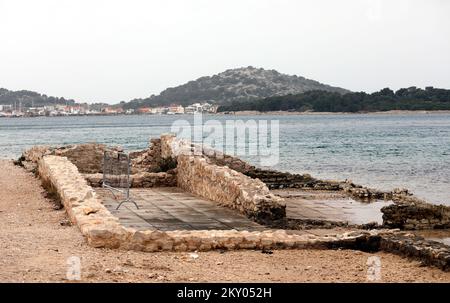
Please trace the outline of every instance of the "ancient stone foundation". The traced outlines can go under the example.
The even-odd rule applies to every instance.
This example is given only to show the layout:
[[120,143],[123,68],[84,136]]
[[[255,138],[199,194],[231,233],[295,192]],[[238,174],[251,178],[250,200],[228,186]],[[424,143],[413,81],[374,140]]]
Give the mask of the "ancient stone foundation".
[[[271,221],[278,221],[285,218],[285,207],[282,199],[271,194],[268,189],[297,188],[311,190],[339,191],[353,198],[370,202],[381,199],[395,201],[394,205],[383,208],[384,227],[408,230],[433,229],[445,229],[450,227],[450,207],[433,205],[418,199],[405,190],[381,191],[357,185],[349,181],[329,181],[316,179],[307,174],[294,174],[258,168],[238,158],[227,155],[210,148],[177,138],[169,134],[151,140],[151,145],[147,150],[130,153],[131,164],[132,164],[130,181],[133,188],[142,188],[178,186],[192,193],[211,200],[219,204],[236,210],[259,222],[274,226]],[[25,152],[17,162],[35,172],[39,160],[48,155],[67,157],[85,176],[90,186],[100,187],[102,180],[102,159],[106,146],[92,143],[57,147],[36,146]],[[110,149],[121,150],[118,146]]]
[[450,251],[448,246],[394,230],[370,230],[323,236],[299,234],[288,230],[292,224],[288,224],[286,230],[275,229],[278,225],[273,222],[287,222],[284,200],[269,191],[269,187],[295,187],[311,189],[323,189],[341,191],[362,199],[391,199],[395,204],[383,208],[384,227],[407,229],[433,229],[450,227],[450,207],[432,205],[416,198],[403,189],[390,192],[383,192],[370,189],[347,182],[321,181],[306,175],[295,175],[255,168],[241,160],[224,155],[210,149],[205,149],[185,140],[180,140],[170,135],[152,140],[152,147],[145,151],[131,154],[132,165],[131,186],[135,188],[145,188],[167,186],[177,186],[191,193],[240,212],[250,218],[273,228],[261,231],[213,230],[183,230],[163,231],[155,229],[141,231],[125,227],[105,207],[92,188],[102,186],[102,156],[106,146],[91,144],[56,148],[36,147],[27,151],[21,159],[25,166],[34,167],[48,190],[56,195],[64,206],[72,223],[78,226],[90,245],[95,247],[112,248],[152,252],[157,251],[204,251],[216,249],[294,249],[305,248],[326,249],[345,248],[369,251],[386,251],[421,260],[425,264],[436,266],[444,270],[450,270]]
[[221,205],[237,210],[241,213],[254,220],[263,223],[282,219],[286,217],[286,207],[282,199],[270,193],[268,188],[261,180],[251,178],[241,173],[226,166],[219,166],[213,163],[209,157],[204,156],[204,150],[186,140],[180,140],[171,135],[163,135],[161,138],[161,154],[163,159],[174,159],[177,163],[177,183],[179,187],[191,193],[211,200]]
[[[36,146],[24,152],[19,162],[30,170],[36,169],[37,164],[44,156],[51,155],[66,157],[78,168],[81,173],[92,174],[102,172],[103,158],[104,151],[106,150],[106,146],[102,144],[88,143],[89,144],[70,145],[58,147],[42,146]],[[115,150],[120,150],[120,148],[111,148]]]
[[256,249],[295,248],[327,248],[333,243],[357,241],[362,235],[358,233],[348,233],[334,236],[294,235],[282,230],[271,230],[254,232],[230,230],[222,231],[215,230],[201,231],[188,231],[184,230],[163,232],[158,230],[139,231],[123,227],[119,222],[103,205],[87,182],[79,172],[76,166],[64,157],[53,156],[49,155],[42,158],[38,161],[38,172],[48,190],[57,194],[65,208],[71,221],[78,226],[90,245],[95,247],[114,248],[152,252],[157,251],[203,251],[215,249]]
[[329,243],[329,249],[353,249],[371,252],[383,251],[420,261],[423,264],[437,267],[445,271],[450,271],[450,248],[446,245],[435,241],[427,240],[422,237],[412,234],[403,232],[391,231],[389,232],[381,231],[377,233],[370,232],[364,233],[354,241],[345,241],[345,240],[335,243]]

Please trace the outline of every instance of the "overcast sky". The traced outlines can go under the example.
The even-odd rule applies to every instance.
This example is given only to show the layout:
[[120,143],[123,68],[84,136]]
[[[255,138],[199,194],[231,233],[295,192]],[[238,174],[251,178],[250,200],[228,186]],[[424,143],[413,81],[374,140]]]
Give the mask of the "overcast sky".
[[16,90],[23,89],[90,102],[114,102],[156,94],[168,87],[179,85],[202,76],[216,74],[226,69],[251,65],[302,76],[356,91],[374,91],[385,87],[430,86],[450,88],[450,1],[441,0],[242,0],[127,0],[0,0],[0,87]]

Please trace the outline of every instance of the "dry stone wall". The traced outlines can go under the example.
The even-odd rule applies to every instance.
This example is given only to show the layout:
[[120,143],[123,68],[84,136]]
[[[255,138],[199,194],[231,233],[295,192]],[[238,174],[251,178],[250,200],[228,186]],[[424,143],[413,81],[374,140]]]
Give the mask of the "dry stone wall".
[[[450,228],[450,207],[433,205],[411,195],[407,190],[396,190],[388,192],[372,189],[354,184],[350,181],[325,181],[316,179],[308,175],[293,174],[258,168],[238,158],[226,155],[213,149],[184,140],[177,139],[174,135],[168,134],[152,140],[149,149],[139,152],[131,153],[132,169],[131,183],[133,187],[180,186],[191,192],[237,210],[258,221],[277,220],[285,215],[283,202],[270,194],[268,189],[279,188],[302,188],[316,190],[332,190],[345,192],[351,197],[368,201],[376,199],[393,200],[396,204],[383,208],[384,226],[409,230],[416,229],[437,229]],[[95,187],[101,185],[102,162],[106,145],[92,143],[88,144],[72,145],[60,147],[37,146],[25,151],[17,162],[34,172],[40,160],[49,155],[53,155],[66,157],[87,177],[89,184]],[[182,167],[181,175],[177,176],[177,165]],[[110,148],[119,151],[120,147]],[[181,166],[178,162],[182,158]]]
[[129,237],[128,232],[119,224],[119,220],[110,214],[110,213],[102,204],[86,181],[79,172],[77,167],[65,157],[48,155],[41,158],[38,162],[38,172],[46,188],[57,195],[61,201],[72,223],[78,226],[90,245],[97,247],[104,247],[115,248],[120,247],[121,243]]
[[[165,187],[177,187],[177,182],[176,171],[167,172],[153,173],[143,172],[131,175],[130,176],[130,182],[131,188],[142,188]],[[93,187],[102,187],[103,174],[83,174],[89,185]],[[115,184],[113,179],[109,181],[109,185],[115,187],[120,187],[120,184]]]
[[395,203],[380,209],[383,213],[383,225],[392,228],[399,228],[405,230],[418,230],[441,229],[446,229],[450,228],[450,207],[442,205],[433,205],[415,197],[404,193],[394,194],[393,199]]
[[[103,158],[104,151],[106,150],[106,146],[102,144],[88,143],[89,144],[69,145],[60,147],[36,146],[24,152],[20,160],[24,166],[25,166],[31,170],[35,169],[39,160],[48,155],[54,155],[68,158],[82,173],[91,174],[102,172]],[[112,150],[120,150],[120,148],[116,147]]]
[[[237,210],[241,213],[254,220],[263,223],[286,218],[286,207],[283,199],[272,194],[264,183],[257,179],[253,179],[241,173],[226,166],[219,166],[212,163],[210,159],[203,154],[204,150],[187,140],[178,139],[172,135],[163,135],[161,138],[161,152],[163,158],[168,159],[176,159],[177,165],[177,183],[179,187],[189,192],[216,202],[221,205]],[[211,148],[210,152],[214,152]]]
[[236,157],[230,156],[206,146],[195,144],[187,140],[177,138],[171,134],[166,134],[161,136],[161,155],[164,160],[169,158],[176,159],[181,155],[187,155],[206,158],[210,164],[222,167],[226,167],[254,179],[260,180],[270,189],[297,188],[320,190],[342,191],[346,193],[350,196],[362,200],[368,200],[381,199],[390,200],[392,197],[392,193],[369,188],[354,184],[350,181],[327,181],[316,179],[308,174],[292,174],[287,172],[283,172],[258,168]]
[[[444,270],[450,270],[450,254],[449,247],[440,243],[426,240],[411,234],[400,233],[394,230],[360,231],[325,236],[307,235],[300,235],[283,230],[269,230],[252,232],[231,230],[223,231],[212,230],[198,231],[181,230],[164,232],[157,230],[138,231],[121,225],[118,218],[114,217],[102,204],[91,187],[79,172],[77,167],[65,157],[48,155],[39,159],[37,170],[46,188],[58,196],[72,222],[77,225],[89,244],[94,247],[103,248],[115,248],[150,252],[161,251],[206,251],[216,249],[232,250],[237,249],[300,249],[305,248],[324,249],[347,248],[371,251],[383,250],[418,259],[428,265],[436,266]],[[220,171],[213,168],[202,158],[192,159],[192,156],[179,156],[182,164],[186,161],[197,161],[199,169],[211,170],[220,174],[232,173],[224,168]]]
[[342,191],[346,193],[350,196],[362,200],[368,200],[381,199],[390,200],[392,197],[392,193],[369,188],[358,185],[350,181],[337,181],[321,180],[314,178],[308,174],[291,174],[291,173],[259,168],[250,164],[243,160],[223,153],[206,146],[192,143],[188,140],[180,139],[171,134],[161,135],[161,154],[163,158],[172,158],[176,159],[180,155],[192,155],[207,158],[209,163],[219,166],[226,167],[243,174],[253,179],[259,179],[270,189],[300,188],[318,190]]
[[179,139],[174,136],[176,135],[170,134],[162,134],[161,137],[161,155],[163,159],[167,159],[171,158],[176,160],[179,155],[195,155],[195,153],[200,152],[195,150],[195,145],[191,143],[191,141],[183,139]]
[[264,222],[282,219],[286,217],[286,207],[282,199],[272,194],[264,183],[258,180],[252,179],[227,167],[222,167],[211,164],[204,157],[200,157],[184,155],[179,155],[177,171],[178,186],[189,192],[216,202],[224,206],[235,209],[258,222]]

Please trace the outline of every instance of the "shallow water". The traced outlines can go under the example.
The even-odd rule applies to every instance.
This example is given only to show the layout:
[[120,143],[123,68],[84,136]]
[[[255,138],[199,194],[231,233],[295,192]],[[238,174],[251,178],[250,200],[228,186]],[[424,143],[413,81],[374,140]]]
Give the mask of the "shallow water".
[[[356,183],[383,189],[391,189],[397,187],[405,187],[431,202],[450,205],[450,114],[429,114],[379,115],[356,114],[350,115],[257,116],[209,116],[204,119],[215,119],[223,122],[227,119],[254,120],[278,120],[280,124],[280,161],[274,168],[299,173],[309,173],[317,177],[329,179],[350,179]],[[122,146],[129,150],[144,149],[148,144],[148,139],[170,131],[172,123],[178,119],[193,120],[192,116],[103,116],[99,117],[76,117],[0,118],[0,158],[17,158],[24,149],[39,144],[65,144],[85,142],[95,142]],[[258,164],[257,159],[252,156],[244,156],[251,162]]]

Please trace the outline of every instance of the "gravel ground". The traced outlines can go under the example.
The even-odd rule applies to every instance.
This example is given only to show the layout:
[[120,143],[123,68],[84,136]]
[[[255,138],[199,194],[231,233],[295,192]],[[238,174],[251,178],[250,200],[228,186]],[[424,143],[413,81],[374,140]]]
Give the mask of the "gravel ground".
[[[78,256],[81,260],[82,281],[93,282],[217,282],[225,281],[234,282],[313,282],[365,282],[367,273],[367,258],[373,255],[356,251],[335,251],[305,250],[275,251],[271,254],[265,254],[259,251],[216,252],[198,253],[198,258],[192,258],[189,253],[146,253],[99,249],[92,248],[87,245],[76,227],[60,224],[67,221],[64,210],[55,210],[52,201],[46,198],[38,179],[8,161],[0,161],[0,267],[0,282],[66,282],[67,259],[72,256]],[[450,274],[435,268],[421,267],[419,262],[411,261],[391,254],[377,253],[382,263],[382,281],[391,282],[450,282]]]

